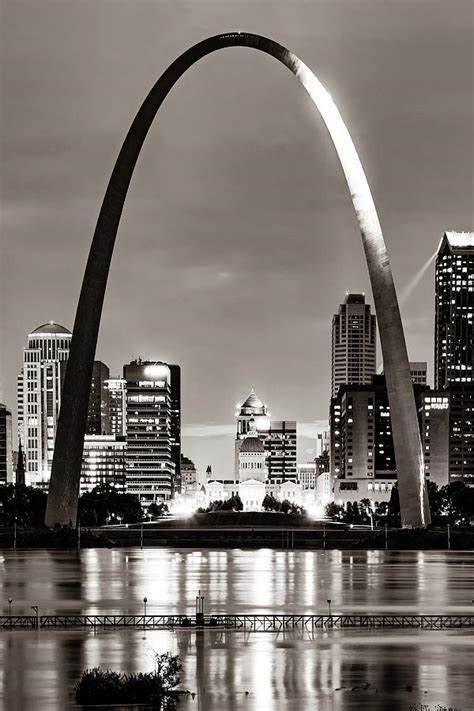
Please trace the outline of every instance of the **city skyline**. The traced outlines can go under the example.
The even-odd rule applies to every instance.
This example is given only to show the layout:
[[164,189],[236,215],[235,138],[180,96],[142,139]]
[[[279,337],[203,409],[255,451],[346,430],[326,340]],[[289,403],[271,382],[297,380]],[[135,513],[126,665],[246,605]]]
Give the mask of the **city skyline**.
[[156,705],[188,711],[279,711],[285,709],[466,709],[473,699],[474,551],[474,0],[2,0],[0,8],[0,541],[2,560],[0,615],[0,707],[21,711]]
[[[104,323],[96,356],[120,373],[114,361],[120,351],[122,363],[139,354],[183,365],[184,419],[185,453],[202,466],[205,449],[212,445],[224,452],[232,438],[216,445],[222,422],[232,426],[232,405],[242,394],[242,387],[253,387],[271,401],[275,415],[306,423],[327,418],[331,316],[346,291],[364,291],[373,303],[350,207],[326,135],[314,136],[314,123],[303,100],[285,101],[287,78],[251,57],[224,56],[225,70],[235,73],[242,62],[256,77],[247,89],[237,81],[226,110],[218,98],[225,93],[225,72],[195,70],[196,91],[206,92],[207,102],[203,108],[193,90],[188,100],[178,87],[164,118],[166,127],[151,134],[122,232],[105,306]],[[472,164],[464,148],[472,136],[472,107],[464,91],[470,79],[469,56],[469,17],[435,5],[430,31],[416,32],[425,18],[415,6],[403,19],[393,4],[385,4],[388,21],[377,24],[377,7],[365,2],[344,20],[340,8],[319,10],[317,36],[308,41],[301,29],[317,12],[307,7],[289,27],[281,14],[248,13],[246,26],[286,41],[332,85],[367,165],[386,234],[399,295],[437,248],[444,231],[471,229]],[[88,58],[76,54],[74,13],[61,15],[66,40],[60,49],[66,67],[77,76],[79,60],[101,64],[101,75],[79,84],[77,100],[95,108],[100,121],[81,110],[71,93],[53,109],[46,100],[63,82],[55,70],[45,74],[41,93],[28,92],[27,130],[38,171],[19,187],[23,162],[32,158],[18,144],[22,135],[15,120],[15,96],[31,81],[34,55],[48,71],[51,61],[46,23],[51,23],[51,6],[44,2],[41,17],[26,2],[23,10],[8,6],[8,16],[41,26],[29,53],[21,54],[6,40],[6,65],[13,79],[5,88],[9,102],[2,134],[6,142],[4,163],[8,250],[3,288],[10,294],[13,278],[24,288],[15,290],[15,308],[5,308],[2,362],[2,400],[13,410],[16,372],[25,332],[49,317],[71,327],[79,277],[76,264],[85,258],[98,198],[106,182],[106,165],[112,158],[141,92],[184,44],[224,26],[235,27],[236,17],[232,10],[204,16],[198,27],[190,23],[182,40],[172,21],[166,47],[154,46],[152,52],[133,44],[135,73],[119,72],[122,81],[111,82],[111,111],[103,108],[99,87],[122,66],[118,54],[106,65],[90,46]],[[415,293],[416,299],[401,305],[410,359],[429,361],[432,382],[433,323],[432,272],[428,271]],[[97,130],[102,142],[90,172],[82,162],[79,136],[92,137]],[[49,155],[48,146],[57,145],[79,169],[77,185],[61,179],[60,154]],[[180,130],[182,146],[206,165],[198,175],[179,153],[172,167],[169,157],[176,152],[173,124]],[[287,175],[268,179],[284,138]],[[387,52],[377,52],[377,72],[370,71],[374,50],[365,40],[381,33]],[[242,170],[249,143],[259,159],[252,177]],[[119,38],[130,18],[125,2],[114,26]],[[93,31],[104,10],[87,8],[83,17]],[[432,100],[434,80],[450,109],[449,116]],[[35,280],[30,280],[32,236],[44,246],[35,257]],[[31,210],[18,219],[13,192],[27,201]],[[250,337],[256,344],[250,361],[242,357],[240,344]],[[144,274],[140,282],[125,284],[129,263]],[[165,186],[153,166],[164,159],[169,169]],[[291,384],[280,378],[288,364],[297,375]],[[47,175],[56,197],[52,203],[43,188]],[[249,99],[256,104],[251,121],[244,118]],[[66,131],[58,134],[53,111],[58,112]],[[61,243],[66,241],[72,258],[60,257]],[[402,43],[395,68],[389,53]],[[321,236],[327,232],[333,244],[323,250]],[[410,63],[409,86],[399,86],[400,76],[407,77]],[[407,93],[417,101],[408,108],[403,99]],[[147,33],[143,18],[132,27]],[[263,76],[270,90],[259,95]],[[438,58],[441,34],[446,52]],[[179,285],[181,293],[169,293],[171,284]],[[156,184],[167,199],[156,199]],[[221,126],[228,117],[232,135]],[[274,110],[277,101],[284,106],[283,114]],[[191,138],[185,126],[196,126]],[[120,324],[129,323],[126,337]]]

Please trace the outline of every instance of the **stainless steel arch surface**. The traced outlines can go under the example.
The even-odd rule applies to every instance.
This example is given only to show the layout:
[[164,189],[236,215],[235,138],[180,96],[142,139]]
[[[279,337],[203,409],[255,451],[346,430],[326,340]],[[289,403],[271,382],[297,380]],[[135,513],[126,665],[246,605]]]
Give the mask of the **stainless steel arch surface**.
[[135,165],[145,138],[159,108],[172,87],[185,71],[201,58],[219,49],[242,46],[259,50],[276,58],[294,74],[306,90],[320,113],[331,136],[345,175],[359,224],[369,272],[380,334],[392,421],[392,427],[398,475],[402,524],[408,527],[422,527],[431,522],[424,475],[424,463],[406,347],[397,298],[383,235],[373,200],[360,160],[348,131],[331,97],[310,69],[290,51],[270,39],[254,34],[237,32],[217,35],[194,45],[173,62],[154,85],[139,110],[128,132],[111,175],[99,215],[85,272],[77,310],[62,396],[45,520],[47,525],[76,523],[82,452],[93,364],[103,302],[115,240],[124,203]]

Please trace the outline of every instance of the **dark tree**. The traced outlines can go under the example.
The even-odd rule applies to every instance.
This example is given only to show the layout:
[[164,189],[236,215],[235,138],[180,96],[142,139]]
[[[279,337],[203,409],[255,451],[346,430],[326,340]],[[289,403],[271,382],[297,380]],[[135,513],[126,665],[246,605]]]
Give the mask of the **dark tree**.
[[239,495],[237,494],[225,500],[217,500],[210,503],[207,508],[202,508],[202,507],[197,510],[198,513],[206,513],[218,511],[243,511],[243,503]]
[[168,506],[164,503],[157,504],[153,502],[148,508],[147,515],[151,516],[154,519],[164,516],[168,511]]
[[124,523],[136,523],[141,521],[143,517],[143,511],[138,496],[126,493],[122,493],[118,491],[113,487],[107,484],[101,484],[93,489],[93,490],[82,495],[79,500],[79,519],[82,526],[101,526],[107,523],[117,523],[120,521]]
[[282,502],[274,497],[272,494],[266,494],[263,500],[262,504],[262,508],[266,511],[271,511],[278,512],[282,510]]
[[9,526],[13,525],[16,519],[17,525],[22,526],[40,527],[44,525],[44,514],[46,509],[47,493],[37,488],[27,486],[24,484],[7,484],[0,487],[0,524]]
[[448,522],[453,525],[461,525],[463,526],[470,525],[470,520],[474,518],[474,490],[470,487],[466,486],[463,482],[457,481],[448,484],[441,489],[440,494],[442,501],[442,508]]
[[343,506],[341,506],[333,502],[331,502],[326,505],[325,512],[326,517],[330,518],[336,521],[346,521],[346,512]]

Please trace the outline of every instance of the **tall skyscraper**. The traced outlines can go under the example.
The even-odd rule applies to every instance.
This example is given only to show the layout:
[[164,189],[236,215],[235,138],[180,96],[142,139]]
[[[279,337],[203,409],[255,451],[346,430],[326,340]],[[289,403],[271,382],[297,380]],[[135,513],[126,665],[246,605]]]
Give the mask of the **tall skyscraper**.
[[174,466],[171,456],[172,449],[171,436],[171,373],[167,363],[136,360],[124,366],[124,376],[127,388],[127,489],[129,493],[138,495],[145,506],[153,502],[168,501],[171,497]]
[[332,327],[332,378],[331,385],[332,397],[336,396],[340,386],[347,384],[370,384],[372,377],[376,372],[376,320],[375,315],[371,315],[371,306],[365,303],[365,294],[347,294],[344,303],[340,305],[338,313],[333,316]]
[[179,365],[173,364],[168,364],[170,372],[170,426],[171,448],[171,459],[174,465],[174,474],[172,480],[172,497],[181,491],[182,482],[181,479],[181,370]]
[[437,255],[435,271],[435,388],[442,388],[451,383],[472,383],[474,378],[473,344],[474,336],[474,233],[446,232],[441,240]]
[[236,412],[237,428],[235,443],[235,466],[234,477],[235,481],[239,481],[239,454],[242,444],[250,430],[254,430],[263,443],[266,454],[266,461],[269,483],[281,484],[286,481],[297,481],[297,434],[296,421],[277,421],[271,420],[271,414],[266,406],[258,397],[253,389],[242,405],[238,403]]
[[89,401],[86,431],[86,435],[105,435],[109,433],[110,429],[109,406],[109,393],[106,384],[110,374],[108,366],[101,361],[94,361]]
[[446,393],[449,397],[449,472],[451,481],[461,481],[474,487],[474,383],[469,383],[452,383],[445,388]]
[[61,401],[61,391],[72,334],[69,330],[52,321],[39,327],[29,334],[27,346],[24,350],[22,371],[18,380],[18,418],[19,436],[22,442],[26,463],[25,479],[26,484],[47,488],[50,476],[57,422]]
[[0,484],[13,483],[13,461],[12,438],[12,418],[10,410],[4,404],[0,403]]
[[109,410],[109,428],[110,434],[120,436],[126,436],[126,380],[122,377],[106,379],[104,386],[108,392]]
[[449,464],[450,478],[474,485],[474,359],[473,352],[474,326],[474,232],[459,232],[449,231],[443,235],[438,250],[435,271],[435,381],[437,389],[446,389],[449,394]]

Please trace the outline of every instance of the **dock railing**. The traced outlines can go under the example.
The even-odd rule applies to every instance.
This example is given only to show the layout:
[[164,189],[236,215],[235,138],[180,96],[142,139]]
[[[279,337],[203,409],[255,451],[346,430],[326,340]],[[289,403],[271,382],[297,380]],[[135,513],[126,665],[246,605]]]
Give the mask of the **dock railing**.
[[30,615],[14,615],[0,616],[0,630],[44,629],[51,630],[87,628],[94,629],[135,628],[159,629],[172,628],[192,628],[229,629],[245,631],[261,631],[268,632],[292,629],[325,629],[366,628],[399,629],[410,628],[432,630],[473,628],[474,624],[474,615],[415,615],[407,614],[363,615],[337,614],[328,615],[286,614],[205,614],[199,613],[192,615]]

